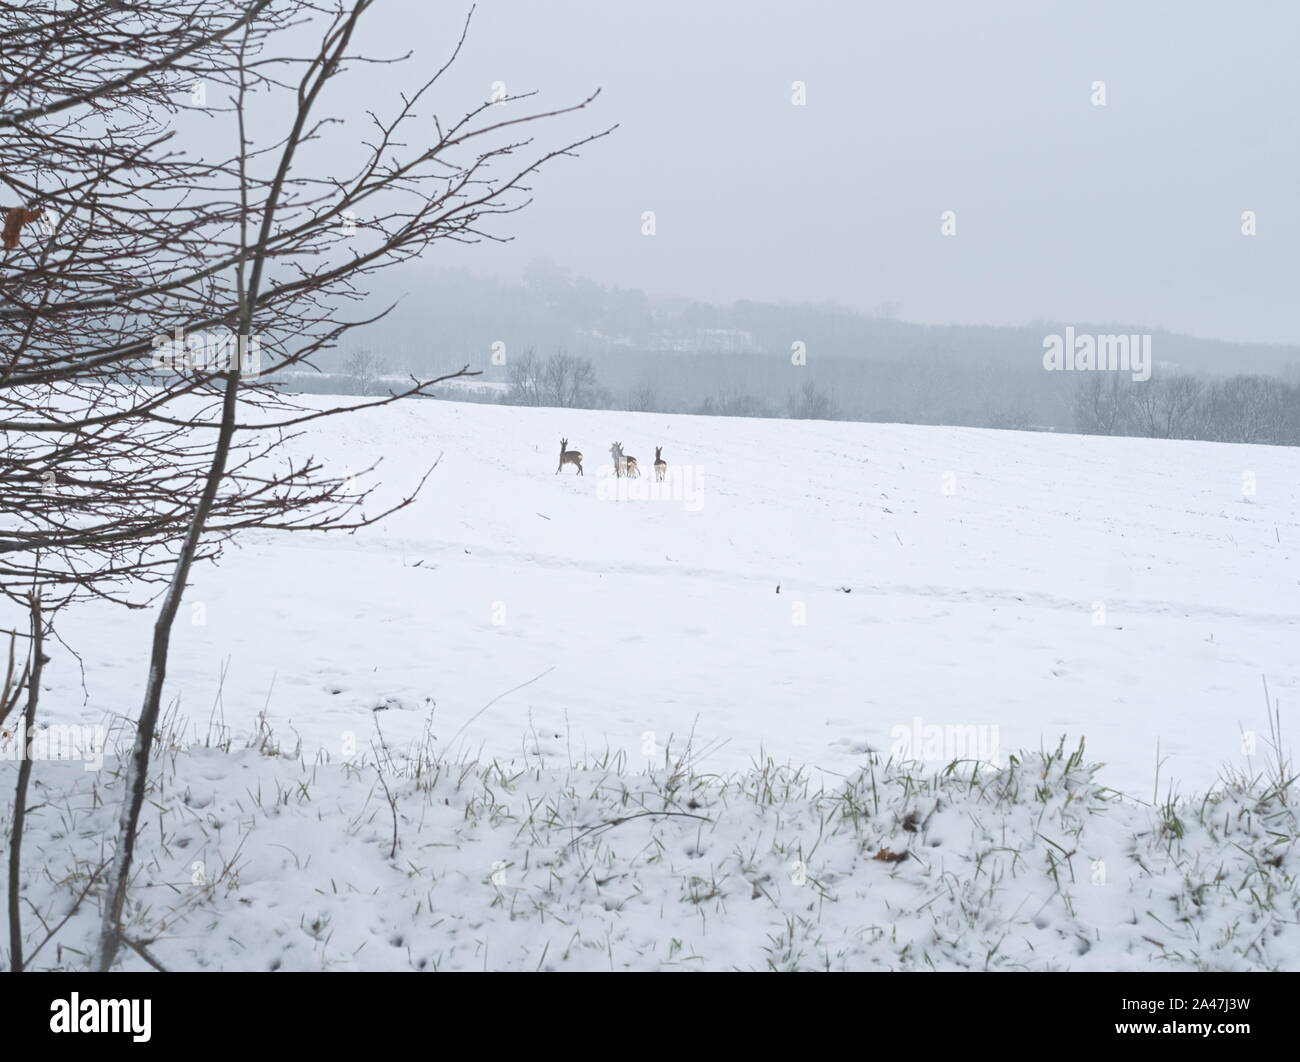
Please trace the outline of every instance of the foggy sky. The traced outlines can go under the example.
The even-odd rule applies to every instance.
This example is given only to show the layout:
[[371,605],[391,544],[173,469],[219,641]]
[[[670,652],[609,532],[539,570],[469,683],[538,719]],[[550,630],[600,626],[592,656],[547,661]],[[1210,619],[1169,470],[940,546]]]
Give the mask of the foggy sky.
[[[886,3],[745,0],[479,0],[466,50],[439,95],[453,116],[501,80],[511,93],[540,89],[545,105],[572,103],[599,86],[603,95],[588,112],[537,132],[542,144],[618,122],[621,128],[574,160],[561,159],[535,182],[536,202],[500,227],[515,243],[436,251],[430,261],[517,276],[530,259],[545,256],[603,283],[714,301],[838,302],[864,310],[894,300],[903,319],[934,323],[1120,322],[1235,340],[1299,342],[1300,134],[1300,6],[1290,1],[1249,3],[1011,0]],[[363,38],[369,49],[416,50],[423,70],[444,58],[469,4],[386,0]],[[349,74],[362,94],[380,100],[419,71],[368,67]],[[1257,212],[1258,236],[1240,234],[1244,210]],[[941,214],[956,211],[957,236],[940,235]],[[642,211],[656,212],[657,235],[641,236]],[[807,106],[791,105],[793,81],[807,83]],[[1094,81],[1105,81],[1107,106],[1091,104]]]

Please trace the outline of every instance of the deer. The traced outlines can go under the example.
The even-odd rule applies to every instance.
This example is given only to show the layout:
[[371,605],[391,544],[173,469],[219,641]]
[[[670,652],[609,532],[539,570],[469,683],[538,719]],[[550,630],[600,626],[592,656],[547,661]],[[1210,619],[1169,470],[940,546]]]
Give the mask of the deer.
[[623,452],[621,442],[614,442],[611,447],[610,452],[614,462],[616,477],[625,475],[631,477],[637,476],[637,463],[634,457],[626,456]]
[[655,480],[662,481],[665,477],[667,468],[667,464],[662,458],[662,447],[656,446],[655,451],[656,455],[654,463]]
[[561,438],[560,460],[556,474],[558,474],[566,464],[571,464],[575,466],[579,475],[583,475],[582,460],[582,455],[580,451],[572,450],[567,450],[568,438]]

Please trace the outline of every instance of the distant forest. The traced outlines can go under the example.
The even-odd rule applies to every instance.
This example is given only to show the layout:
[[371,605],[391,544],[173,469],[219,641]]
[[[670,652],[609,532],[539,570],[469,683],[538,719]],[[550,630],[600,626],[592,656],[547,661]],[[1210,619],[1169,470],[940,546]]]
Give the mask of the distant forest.
[[292,385],[306,391],[381,393],[407,375],[432,376],[467,365],[481,373],[474,385],[445,389],[441,396],[458,400],[715,415],[916,423],[1300,445],[1300,347],[1235,343],[1178,335],[1131,323],[1072,321],[1076,332],[1152,334],[1152,379],[1137,383],[1128,372],[1048,372],[1042,366],[1044,336],[1062,332],[1066,323],[1035,322],[1019,327],[921,325],[898,320],[899,307],[884,303],[871,315],[835,305],[780,305],[741,301],[726,307],[602,286],[542,260],[515,281],[482,277],[460,270],[415,269],[404,278],[411,293],[367,332],[367,347],[336,350],[315,376],[296,376]]

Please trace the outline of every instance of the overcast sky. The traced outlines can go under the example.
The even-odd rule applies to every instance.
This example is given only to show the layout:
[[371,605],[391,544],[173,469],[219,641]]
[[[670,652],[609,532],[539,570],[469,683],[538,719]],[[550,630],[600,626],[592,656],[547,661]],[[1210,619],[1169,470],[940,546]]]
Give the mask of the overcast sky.
[[[604,92],[592,111],[540,135],[545,139],[619,122],[619,130],[575,160],[560,160],[536,184],[537,202],[507,223],[515,244],[436,252],[432,260],[510,276],[543,255],[601,282],[711,300],[836,301],[866,310],[894,300],[903,319],[938,323],[1119,322],[1240,340],[1300,343],[1297,248],[1300,231],[1300,3],[1002,0],[854,2],[850,0],[479,0],[467,48],[443,94],[452,117],[500,80],[511,94],[538,88],[545,103],[572,102],[598,86]],[[390,0],[379,6],[364,40],[371,50],[415,48],[425,66],[443,57],[469,4]],[[368,67],[352,75],[376,100],[417,72]],[[1242,236],[1242,211],[1256,212],[1258,235]],[[642,212],[655,211],[657,235],[641,236]],[[943,211],[956,214],[956,236],[941,235]],[[806,83],[806,106],[791,103],[794,81]],[[1105,82],[1105,106],[1092,104],[1097,81]]]

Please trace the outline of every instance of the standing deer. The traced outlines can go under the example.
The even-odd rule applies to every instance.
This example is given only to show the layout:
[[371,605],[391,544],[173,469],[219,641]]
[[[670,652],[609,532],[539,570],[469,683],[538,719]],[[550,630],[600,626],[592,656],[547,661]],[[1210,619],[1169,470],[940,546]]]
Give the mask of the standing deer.
[[656,456],[654,463],[654,467],[655,477],[657,481],[662,481],[666,474],[667,464],[661,457],[662,447],[655,447]]
[[576,466],[579,475],[583,475],[582,460],[582,455],[579,451],[567,449],[568,439],[563,437],[561,441],[560,459],[559,466],[557,466],[557,475],[561,471],[565,464],[570,464]]
[[611,447],[610,452],[614,462],[616,476],[625,476],[634,477],[638,475],[637,463],[634,457],[626,456],[623,452],[621,442],[614,442]]

